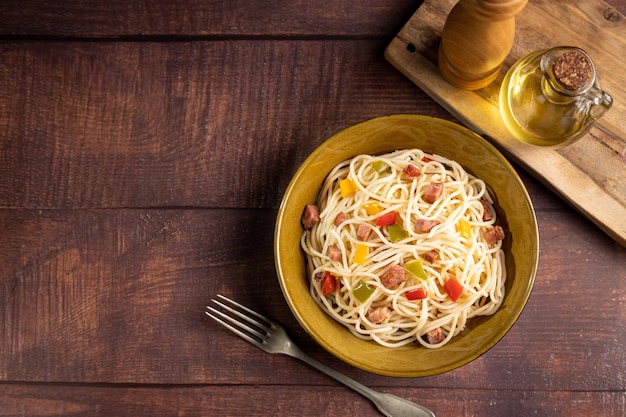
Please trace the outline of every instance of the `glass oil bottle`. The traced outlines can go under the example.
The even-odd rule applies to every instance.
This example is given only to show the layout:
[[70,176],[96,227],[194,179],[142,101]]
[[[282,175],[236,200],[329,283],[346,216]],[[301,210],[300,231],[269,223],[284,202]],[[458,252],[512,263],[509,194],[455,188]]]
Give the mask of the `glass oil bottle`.
[[501,115],[506,126],[515,137],[527,143],[543,146],[559,147],[571,144],[585,135],[595,120],[601,117],[612,105],[612,99],[609,94],[601,90],[597,79],[595,66],[587,53],[580,48],[572,47],[557,47],[532,53],[516,62],[506,74],[501,87],[499,100]]

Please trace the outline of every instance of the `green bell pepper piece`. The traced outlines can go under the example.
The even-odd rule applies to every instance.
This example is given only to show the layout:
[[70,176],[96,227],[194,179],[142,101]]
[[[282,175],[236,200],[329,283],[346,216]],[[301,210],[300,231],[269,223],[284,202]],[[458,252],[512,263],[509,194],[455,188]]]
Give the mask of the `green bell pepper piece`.
[[406,270],[418,278],[422,279],[423,280],[427,280],[428,278],[422,266],[422,264],[420,260],[414,260],[410,262],[409,262],[404,266]]
[[390,166],[386,163],[380,160],[373,160],[371,164],[372,168],[380,175],[381,175],[390,171],[391,170]]
[[372,295],[375,290],[376,289],[370,286],[366,283],[362,281],[359,281],[359,282],[353,290],[354,295],[357,299],[363,303],[364,302]]
[[389,234],[389,238],[391,242],[396,242],[400,240],[404,239],[408,237],[408,232],[401,226],[397,224],[392,224],[387,227],[387,228]]

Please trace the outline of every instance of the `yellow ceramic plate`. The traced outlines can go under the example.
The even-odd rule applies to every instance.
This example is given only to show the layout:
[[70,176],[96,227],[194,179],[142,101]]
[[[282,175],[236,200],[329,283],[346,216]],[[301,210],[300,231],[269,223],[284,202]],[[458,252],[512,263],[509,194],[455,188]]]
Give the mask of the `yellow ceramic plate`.
[[[318,147],[299,168],[287,188],[277,218],[274,247],[276,268],[282,291],[291,310],[304,329],[324,348],[345,362],[367,371],[388,376],[413,377],[438,374],[461,366],[480,356],[492,347],[507,333],[521,313],[533,286],[538,260],[538,231],[535,215],[528,193],[514,169],[497,149],[478,135],[463,127],[444,120],[418,115],[393,115],[370,120],[348,128],[336,134]],[[305,267],[305,258],[300,247],[300,238],[302,233],[301,218],[305,204],[314,203],[322,183],[331,169],[340,162],[360,154],[378,154],[406,148],[417,148],[455,160],[487,183],[495,200],[499,222],[507,233],[504,243],[507,270],[506,295],[502,306],[493,316],[472,318],[463,332],[441,348],[429,349],[416,344],[395,348],[386,348],[374,342],[360,340],[322,311],[311,297]]]

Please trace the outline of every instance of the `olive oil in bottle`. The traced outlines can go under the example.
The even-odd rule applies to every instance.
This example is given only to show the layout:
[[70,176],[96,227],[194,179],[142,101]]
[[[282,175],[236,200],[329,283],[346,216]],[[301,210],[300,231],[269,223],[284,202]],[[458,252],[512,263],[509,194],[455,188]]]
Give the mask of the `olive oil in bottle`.
[[543,146],[558,147],[573,143],[586,133],[594,121],[602,115],[612,104],[612,97],[600,89],[597,81],[595,68],[588,54],[578,48],[568,47],[558,47],[552,49],[534,52],[516,62],[506,74],[500,92],[500,110],[504,123],[515,137],[527,143]]

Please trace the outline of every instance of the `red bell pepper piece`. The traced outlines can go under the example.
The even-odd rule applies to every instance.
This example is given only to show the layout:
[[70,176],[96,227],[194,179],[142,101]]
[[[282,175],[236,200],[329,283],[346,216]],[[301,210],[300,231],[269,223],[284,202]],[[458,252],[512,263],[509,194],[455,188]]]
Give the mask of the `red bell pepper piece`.
[[454,277],[452,277],[446,281],[444,285],[444,289],[452,301],[455,302],[459,299],[463,292],[464,288]]
[[395,223],[397,214],[396,212],[389,212],[380,216],[376,221],[375,225],[378,226],[382,226],[382,227],[391,225]]
[[331,274],[327,271],[326,270],[323,274],[322,279],[323,280],[322,287],[322,293],[324,296],[335,291],[337,287],[337,282],[336,277]]
[[417,288],[407,291],[405,294],[406,298],[411,301],[416,300],[424,299],[426,298],[426,294],[423,288]]

